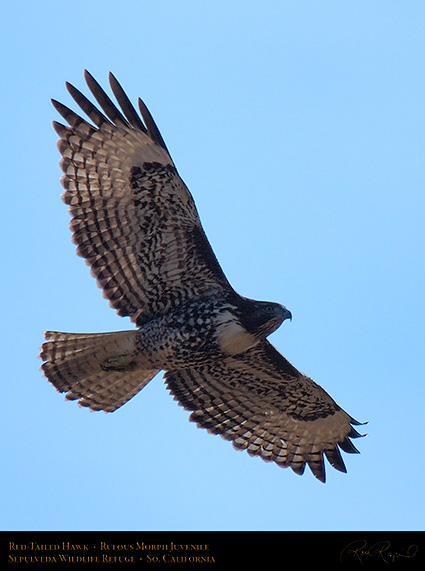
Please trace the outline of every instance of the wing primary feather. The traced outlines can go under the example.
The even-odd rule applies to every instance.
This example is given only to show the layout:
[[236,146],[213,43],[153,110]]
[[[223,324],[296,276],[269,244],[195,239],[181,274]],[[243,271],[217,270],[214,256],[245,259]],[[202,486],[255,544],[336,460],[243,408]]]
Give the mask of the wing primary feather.
[[339,451],[338,446],[334,446],[336,447],[330,449],[326,449],[324,452],[327,459],[332,466],[339,471],[346,473],[347,472],[346,467]]
[[153,141],[162,147],[169,154],[167,147],[153,118],[143,101],[139,97],[138,102],[140,111],[143,119],[145,123],[149,134]]
[[58,146],[60,144],[61,140],[68,136],[72,131],[70,128],[56,121],[52,121],[52,125],[55,131],[60,138],[58,142]]
[[109,75],[109,79],[111,88],[121,108],[121,109],[130,125],[134,128],[140,130],[145,133],[147,133],[146,127],[143,123],[135,109],[115,76],[110,72]]
[[86,69],[84,72],[84,76],[88,86],[93,95],[103,110],[112,122],[117,125],[121,125],[127,127],[129,126],[128,122],[115,105],[100,85]]
[[[308,461],[308,465],[311,471],[316,478],[323,483],[327,482],[326,481],[326,475],[324,463],[323,454],[321,453],[313,460]],[[293,466],[291,464],[291,468],[295,471]]]
[[302,463],[291,465],[292,470],[298,475],[302,476],[305,470],[305,462],[300,462]]
[[52,104],[61,116],[67,121],[70,126],[75,128],[82,124],[86,125],[90,131],[94,131],[94,127],[74,112],[69,108],[61,103],[53,99],[51,99]]
[[351,417],[350,418],[350,424],[358,426],[368,425],[368,421],[364,422],[360,422]]
[[362,438],[366,436],[367,435],[361,434],[354,428],[352,426],[351,429],[347,436],[351,438]]
[[355,453],[355,454],[359,453],[359,451],[354,445],[348,437],[346,437],[343,441],[339,442],[338,443],[339,446],[344,452],[349,453]]
[[107,123],[111,124],[108,118],[99,111],[91,101],[76,88],[68,82],[66,82],[66,86],[69,92],[73,98],[76,102],[87,115],[96,126],[99,127],[106,122]]

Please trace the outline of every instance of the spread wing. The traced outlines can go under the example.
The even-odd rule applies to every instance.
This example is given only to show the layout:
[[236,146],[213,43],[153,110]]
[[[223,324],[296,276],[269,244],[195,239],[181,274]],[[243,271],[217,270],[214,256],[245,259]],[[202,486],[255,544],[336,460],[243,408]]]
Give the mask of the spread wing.
[[160,314],[189,299],[231,287],[221,269],[205,235],[191,194],[178,174],[164,142],[149,112],[140,99],[139,104],[142,119],[138,114],[115,78],[110,74],[111,88],[121,108],[121,112],[89,73],[85,72],[87,84],[102,109],[103,114],[81,93],[69,83],[67,87],[74,99],[92,122],[91,124],[57,101],[52,100],[55,107],[68,123],[68,127],[54,121],[55,129],[60,137],[58,147],[62,155],[61,165],[64,175],[61,180],[66,190],[62,198],[69,208],[72,219],[70,225],[78,254],[84,257],[105,296],[121,316],[129,316],[139,326],[149,318]]
[[325,481],[324,454],[333,467],[341,471],[347,471],[338,448],[350,453],[358,452],[350,440],[361,435],[351,426],[360,424],[342,410],[328,394],[311,379],[295,369],[267,340],[237,356],[225,357],[219,361],[208,362],[198,367],[167,372],[166,379],[168,387],[178,402],[187,410],[193,411],[189,419],[209,431],[231,441],[237,449],[246,449],[251,456],[259,456],[266,461],[273,461],[284,468],[290,466],[297,474],[302,474],[307,463],[318,480]]

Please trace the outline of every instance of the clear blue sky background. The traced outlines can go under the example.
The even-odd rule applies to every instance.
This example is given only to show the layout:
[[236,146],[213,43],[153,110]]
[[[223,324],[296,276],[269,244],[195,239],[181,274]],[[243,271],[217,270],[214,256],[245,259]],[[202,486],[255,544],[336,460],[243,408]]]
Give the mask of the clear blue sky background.
[[[369,0],[343,1],[123,1],[23,2],[2,2],[0,53],[2,76],[1,228],[2,292],[1,506],[0,527],[10,530],[414,530],[424,529],[424,372],[425,6],[422,1]],[[57,117],[49,98],[72,103],[63,83],[67,80],[84,90],[84,67],[107,87],[107,71],[113,71],[134,101],[140,94],[151,109],[181,174],[194,195],[207,235],[233,286],[246,296],[283,302],[293,312],[293,323],[286,322],[270,339],[299,368],[314,378],[356,419],[367,422],[368,437],[356,442],[362,454],[346,457],[347,475],[328,469],[328,482],[322,485],[307,471],[303,477],[235,451],[230,444],[197,428],[167,392],[160,376],[115,414],[92,413],[64,400],[39,373],[38,349],[45,329],[92,332],[126,329],[130,323],[111,311],[70,241],[67,209],[61,201],[56,137],[50,122]]]

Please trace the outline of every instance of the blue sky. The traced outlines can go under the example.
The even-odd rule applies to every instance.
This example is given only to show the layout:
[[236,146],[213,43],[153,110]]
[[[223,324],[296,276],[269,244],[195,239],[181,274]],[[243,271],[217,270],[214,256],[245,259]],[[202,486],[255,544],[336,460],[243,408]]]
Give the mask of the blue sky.
[[[23,2],[19,0],[2,6],[1,60],[2,78],[2,225],[3,373],[0,429],[2,448],[0,528],[10,530],[414,530],[424,529],[424,289],[425,9],[423,2],[369,1],[159,1]],[[303,478],[234,450],[230,444],[197,428],[167,392],[160,376],[115,414],[92,413],[64,400],[39,373],[38,349],[45,329],[79,332],[111,331],[130,327],[110,309],[70,241],[67,209],[60,199],[58,155],[51,121],[58,118],[49,98],[72,104],[63,82],[68,81],[85,91],[82,69],[87,68],[105,86],[111,69],[134,102],[141,95],[153,113],[180,173],[194,195],[208,237],[232,285],[245,296],[285,303],[294,317],[269,338],[291,362],[322,385],[345,410],[367,424],[368,437],[356,442],[362,454],[345,456],[348,475],[327,469],[327,484],[320,484],[307,469]]]

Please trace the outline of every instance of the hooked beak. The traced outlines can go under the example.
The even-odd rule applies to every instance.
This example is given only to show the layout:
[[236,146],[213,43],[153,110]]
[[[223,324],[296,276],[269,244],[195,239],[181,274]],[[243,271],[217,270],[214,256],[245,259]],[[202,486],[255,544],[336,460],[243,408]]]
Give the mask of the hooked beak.
[[282,315],[283,321],[287,319],[289,319],[291,322],[292,320],[292,315],[290,311],[287,308],[283,307],[282,308]]

